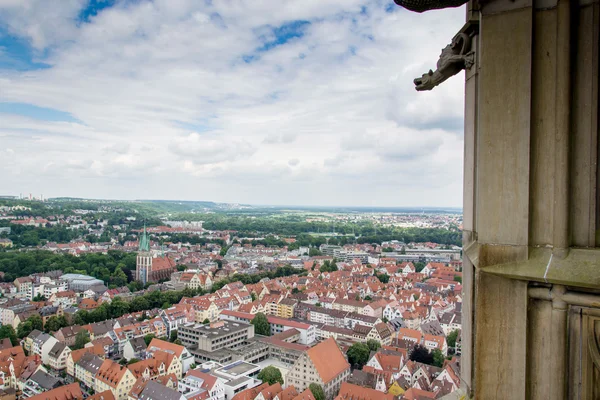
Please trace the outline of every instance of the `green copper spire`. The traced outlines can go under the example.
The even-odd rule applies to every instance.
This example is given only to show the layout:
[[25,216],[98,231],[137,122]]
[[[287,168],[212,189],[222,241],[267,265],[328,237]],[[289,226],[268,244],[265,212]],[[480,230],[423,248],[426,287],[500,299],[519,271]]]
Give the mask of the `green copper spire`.
[[139,251],[150,251],[150,244],[149,239],[146,232],[146,227],[144,223],[144,226],[143,233],[139,241]]

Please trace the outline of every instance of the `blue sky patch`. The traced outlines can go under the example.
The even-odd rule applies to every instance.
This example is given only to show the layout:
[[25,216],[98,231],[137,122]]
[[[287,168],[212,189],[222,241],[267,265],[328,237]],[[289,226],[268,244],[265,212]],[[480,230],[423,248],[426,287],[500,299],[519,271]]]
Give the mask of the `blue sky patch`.
[[[42,60],[45,54],[33,50],[27,40],[13,36],[8,33],[4,29],[0,28],[0,69],[9,69],[21,71],[49,68],[51,67],[50,65],[39,61],[38,59]],[[39,58],[35,54],[39,53]]]
[[259,58],[258,56],[254,55],[243,55],[242,57],[243,61],[247,64],[249,64],[253,62],[258,60]]
[[80,123],[82,122],[73,117],[70,113],[54,109],[42,107],[24,103],[0,102],[0,113],[4,113],[22,116],[38,120],[49,121],[73,122]]
[[81,10],[79,17],[79,22],[89,22],[90,19],[100,13],[103,9],[108,8],[114,5],[116,1],[114,0],[89,0],[88,6]]
[[186,130],[198,133],[206,132],[212,130],[210,129],[213,129],[208,126],[207,122],[188,122],[176,120],[172,121],[179,127]]
[[307,28],[310,24],[310,21],[300,20],[288,22],[278,27],[271,27],[272,33],[272,37],[262,39],[266,42],[262,46],[256,50],[260,51],[268,51],[278,46],[283,45],[292,40],[303,37]]

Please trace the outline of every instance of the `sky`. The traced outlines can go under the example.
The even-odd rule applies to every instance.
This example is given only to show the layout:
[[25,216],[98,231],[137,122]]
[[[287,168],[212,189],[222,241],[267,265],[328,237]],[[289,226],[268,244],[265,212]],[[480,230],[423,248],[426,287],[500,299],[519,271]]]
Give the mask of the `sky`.
[[0,194],[109,199],[170,199],[270,205],[375,206],[462,206],[462,179],[464,79],[462,72],[430,92],[415,92],[413,79],[434,68],[440,53],[464,23],[464,8],[416,14],[384,0],[0,0]]

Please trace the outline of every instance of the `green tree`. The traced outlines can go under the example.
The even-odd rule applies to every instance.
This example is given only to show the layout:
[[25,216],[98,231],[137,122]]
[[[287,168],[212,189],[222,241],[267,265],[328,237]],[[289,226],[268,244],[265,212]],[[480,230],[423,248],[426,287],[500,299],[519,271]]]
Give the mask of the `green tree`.
[[366,301],[371,301],[372,299],[372,297],[368,295],[363,299]]
[[348,350],[347,354],[349,363],[355,368],[361,368],[368,362],[368,358],[370,353],[370,350],[368,345],[364,343],[354,343]]
[[123,270],[123,268],[126,268],[124,264],[120,263],[115,267],[114,271],[111,275],[110,278],[110,282],[118,287],[126,286],[127,282],[127,276]]
[[259,379],[264,382],[266,382],[270,385],[277,383],[283,384],[283,378],[280,370],[273,366],[268,366],[261,370],[257,377]]
[[12,325],[1,325],[0,328],[0,339],[6,339],[6,338],[10,339],[11,343],[13,346],[17,346],[19,343],[19,339],[18,341],[17,335]]
[[156,337],[155,334],[148,334],[144,336],[144,340],[147,347],[153,339]]
[[76,325],[83,325],[87,323],[87,318],[88,312],[85,310],[81,310],[77,312],[76,312],[73,317],[73,324]]
[[27,319],[27,321],[31,322],[32,328],[34,330],[36,329],[42,331],[43,329],[43,321],[41,316],[37,314],[34,314]]
[[210,322],[211,321],[207,318],[206,318],[201,322],[204,324],[209,324]]
[[322,386],[314,382],[309,385],[309,389],[316,400],[324,400],[326,399]]
[[375,275],[380,282],[386,284],[389,282],[389,275],[385,274],[387,273],[383,273],[381,274],[377,274]]
[[75,343],[73,347],[73,349],[80,349],[84,347],[86,343],[90,342],[90,336],[88,331],[84,329],[83,329],[77,333],[75,339]]
[[300,292],[300,290],[296,287],[294,287],[291,292],[293,294],[301,293]]
[[309,251],[309,255],[310,257],[317,256],[321,256],[322,254],[323,253],[316,248],[310,248]]
[[45,331],[48,332],[55,332],[61,328],[62,327],[59,320],[57,316],[51,316],[46,322],[45,327]]
[[23,338],[29,335],[33,330],[33,329],[32,325],[30,321],[26,320],[18,325],[17,330],[17,334],[18,338]]
[[46,298],[46,297],[41,294],[37,294],[32,300],[34,302],[40,302],[48,300]]
[[416,272],[420,272],[425,268],[426,264],[422,262],[416,262],[415,264],[414,262],[415,270]]
[[270,336],[271,332],[270,331],[270,326],[267,318],[265,314],[260,312],[256,314],[251,322],[252,325],[254,325],[255,333],[261,335],[266,336]]
[[446,339],[447,341],[447,345],[450,347],[454,347],[456,346],[456,342],[459,332],[458,330],[453,330],[453,331],[449,333]]
[[169,341],[173,343],[174,342],[176,341],[178,337],[177,330],[171,330],[170,335]]
[[460,276],[456,276],[454,277],[454,281],[455,281],[462,284],[462,277]]
[[140,359],[136,358],[131,358],[131,359],[127,361],[127,365],[130,365],[138,362],[141,361]]
[[431,354],[433,357],[433,365],[441,368],[443,365],[445,358],[442,352],[438,349],[434,349],[431,353]]
[[70,325],[66,317],[67,316],[62,315],[57,317],[60,327],[59,329],[65,327],[69,326]]
[[367,341],[367,346],[369,347],[370,351],[377,351],[381,346],[380,342],[374,339],[370,339],[368,340]]
[[257,297],[255,293],[253,292],[252,291],[251,296],[252,302],[253,302],[257,300]]
[[122,300],[119,296],[116,296],[111,302],[109,306],[109,313],[111,318],[117,318],[129,312],[130,304]]
[[415,345],[413,349],[410,354],[409,358],[410,360],[420,362],[426,364],[432,365],[434,360],[433,359],[433,355],[423,346],[419,345]]

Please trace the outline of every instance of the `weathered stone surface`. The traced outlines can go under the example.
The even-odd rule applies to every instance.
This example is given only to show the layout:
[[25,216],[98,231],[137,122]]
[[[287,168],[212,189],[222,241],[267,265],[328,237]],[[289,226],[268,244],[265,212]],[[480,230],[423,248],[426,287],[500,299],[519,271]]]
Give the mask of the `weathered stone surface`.
[[528,310],[527,367],[529,374],[527,388],[527,398],[533,400],[545,400],[551,398],[551,386],[546,382],[548,375],[546,367],[549,359],[553,350],[551,346],[551,315],[552,309],[550,301],[530,300]]
[[599,221],[595,205],[595,199],[597,187],[597,158],[598,138],[596,133],[598,125],[598,63],[600,7],[596,4],[583,7],[579,11],[577,28],[580,40],[577,42],[576,59],[574,66],[573,107],[571,151],[570,198],[571,216],[570,227],[572,244],[576,246],[596,246],[595,233],[596,227]]
[[[531,81],[532,9],[528,8],[508,13],[484,17],[480,29],[481,48],[479,78],[480,92],[479,105],[479,120],[477,164],[477,228],[478,240],[482,243],[492,243],[508,245],[528,245],[529,228],[529,190]],[[510,32],[510,41],[506,36],[506,32]]]
[[499,277],[478,271],[476,280],[475,323],[475,347],[474,386],[476,399],[506,399],[508,394],[511,400],[526,399],[526,380],[527,324],[523,322],[527,321],[527,283]]

